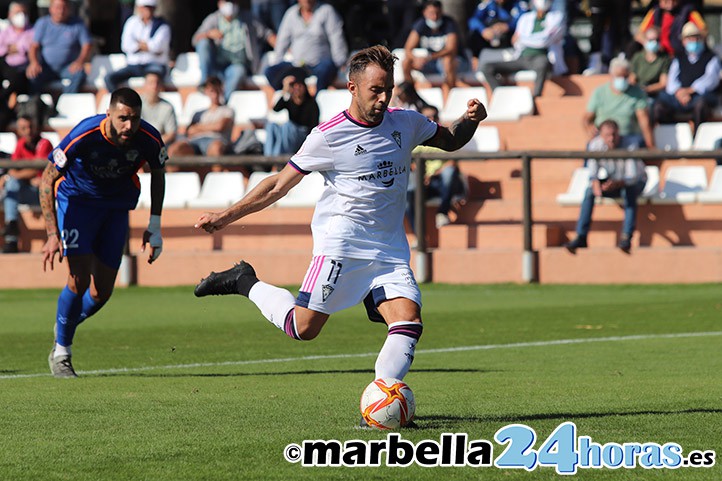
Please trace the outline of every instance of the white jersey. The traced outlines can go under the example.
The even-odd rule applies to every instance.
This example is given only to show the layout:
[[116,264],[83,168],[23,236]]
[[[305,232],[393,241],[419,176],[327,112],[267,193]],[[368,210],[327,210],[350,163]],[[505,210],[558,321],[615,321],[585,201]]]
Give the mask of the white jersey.
[[346,110],[313,129],[298,152],[290,160],[293,167],[305,174],[318,170],[325,178],[324,192],[316,206],[312,223],[315,256],[321,255],[360,259],[376,259],[389,262],[409,262],[409,249],[403,225],[407,187],[410,173],[411,151],[418,145],[428,140],[436,134],[437,124],[415,111],[388,108],[380,124],[370,125],[354,119]]

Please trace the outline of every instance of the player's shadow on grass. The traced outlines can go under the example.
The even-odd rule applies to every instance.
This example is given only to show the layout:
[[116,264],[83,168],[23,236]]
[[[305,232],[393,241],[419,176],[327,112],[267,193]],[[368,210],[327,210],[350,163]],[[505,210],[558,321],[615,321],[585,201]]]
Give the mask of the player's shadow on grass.
[[[97,375],[100,377],[115,377],[119,376],[138,377],[172,378],[193,377],[207,377],[212,378],[221,377],[272,376],[303,375],[332,374],[374,374],[374,369],[349,369],[345,370],[304,370],[277,372],[247,372],[225,373],[120,373],[110,373]],[[499,371],[475,369],[460,369],[443,368],[439,369],[414,369],[413,373],[484,373],[499,372]]]
[[722,414],[722,409],[688,409],[684,410],[645,410],[625,412],[570,413],[550,413],[523,415],[495,416],[460,416],[438,415],[415,416],[419,428],[430,429],[438,429],[451,430],[459,428],[462,424],[475,423],[518,423],[542,420],[551,420],[568,421],[577,419],[598,418],[621,416],[664,415],[695,414]]

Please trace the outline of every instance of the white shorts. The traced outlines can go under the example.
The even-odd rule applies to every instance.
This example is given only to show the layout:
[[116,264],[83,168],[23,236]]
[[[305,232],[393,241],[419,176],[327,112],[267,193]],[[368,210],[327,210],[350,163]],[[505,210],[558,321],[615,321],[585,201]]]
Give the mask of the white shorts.
[[322,313],[331,314],[363,302],[372,321],[384,322],[376,308],[383,301],[400,297],[409,299],[421,307],[421,294],[412,271],[407,263],[393,263],[362,259],[333,258],[322,255],[313,258],[305,277],[296,301],[296,305]]

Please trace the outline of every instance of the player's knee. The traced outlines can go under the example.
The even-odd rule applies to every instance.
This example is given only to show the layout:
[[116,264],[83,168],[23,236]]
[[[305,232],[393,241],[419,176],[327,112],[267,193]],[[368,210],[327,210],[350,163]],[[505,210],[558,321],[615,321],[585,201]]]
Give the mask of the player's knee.
[[313,340],[320,334],[321,328],[310,323],[303,325],[297,325],[298,340],[307,341]]

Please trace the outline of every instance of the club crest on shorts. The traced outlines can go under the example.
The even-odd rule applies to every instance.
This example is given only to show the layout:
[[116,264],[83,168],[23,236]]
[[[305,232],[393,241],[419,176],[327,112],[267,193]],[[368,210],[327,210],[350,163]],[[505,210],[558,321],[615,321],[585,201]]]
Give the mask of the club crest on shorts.
[[401,132],[400,132],[396,130],[391,133],[392,137],[399,147],[400,148],[402,147],[401,142]]
[[324,303],[334,290],[334,289],[331,285],[327,284],[322,286],[322,299]]

